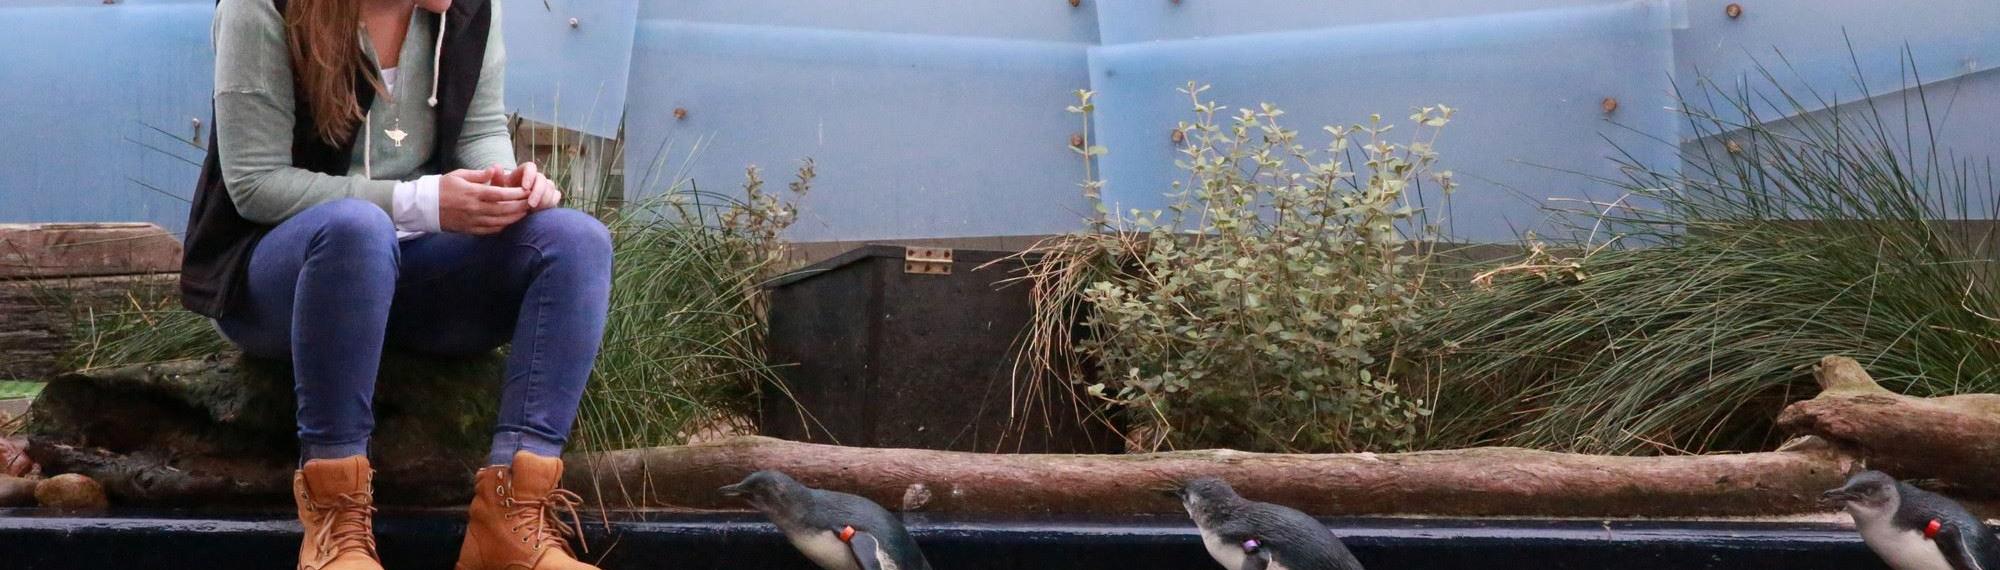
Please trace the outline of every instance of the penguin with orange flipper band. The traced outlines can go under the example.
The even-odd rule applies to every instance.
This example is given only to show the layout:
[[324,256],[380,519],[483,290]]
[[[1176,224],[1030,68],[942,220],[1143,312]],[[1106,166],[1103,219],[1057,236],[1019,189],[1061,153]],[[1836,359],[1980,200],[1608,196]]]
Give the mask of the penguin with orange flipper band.
[[1824,493],[1823,500],[1842,509],[1850,515],[1864,543],[1893,570],[2000,570],[2000,542],[1985,525],[1962,506],[1946,497],[1917,488],[1879,471],[1866,471],[1851,476],[1843,486]]
[[855,495],[810,488],[777,471],[766,470],[753,473],[740,482],[720,489],[723,494],[743,498],[775,524],[791,544],[816,565],[825,570],[931,570],[931,566],[898,518],[872,501]]

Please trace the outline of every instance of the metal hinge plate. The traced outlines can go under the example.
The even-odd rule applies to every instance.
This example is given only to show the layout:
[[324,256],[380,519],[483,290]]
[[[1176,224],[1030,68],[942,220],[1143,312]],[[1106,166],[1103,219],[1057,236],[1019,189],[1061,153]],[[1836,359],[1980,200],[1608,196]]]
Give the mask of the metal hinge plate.
[[953,260],[953,250],[949,248],[929,247],[906,247],[905,258],[905,272],[913,274],[942,275],[948,275],[952,273]]

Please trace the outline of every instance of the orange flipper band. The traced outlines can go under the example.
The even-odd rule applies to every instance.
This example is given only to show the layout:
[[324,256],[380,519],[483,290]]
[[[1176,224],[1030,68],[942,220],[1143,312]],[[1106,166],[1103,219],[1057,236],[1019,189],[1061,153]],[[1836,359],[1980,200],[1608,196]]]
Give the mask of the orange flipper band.
[[[838,537],[843,542],[850,542],[855,534],[855,529],[851,526],[844,526],[839,532]],[[1934,520],[1933,527],[1936,524]]]
[[1931,519],[1923,530],[1923,536],[1927,539],[1934,539],[1941,529],[1941,522],[1935,519]]

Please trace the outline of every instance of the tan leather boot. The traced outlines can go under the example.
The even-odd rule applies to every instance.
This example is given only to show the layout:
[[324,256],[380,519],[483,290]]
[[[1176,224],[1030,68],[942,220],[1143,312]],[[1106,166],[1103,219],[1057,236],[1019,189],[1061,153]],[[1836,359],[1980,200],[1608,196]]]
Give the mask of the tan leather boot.
[[372,493],[373,470],[364,456],[310,460],[295,475],[293,484],[299,517],[305,532],[298,558],[298,570],[381,570],[372,528],[372,518],[375,511]]
[[[475,495],[469,511],[468,527],[456,568],[460,570],[597,570],[594,566],[577,561],[566,539],[570,535],[582,536],[576,509],[582,500],[573,493],[557,488],[563,469],[560,459],[541,457],[525,452],[516,452],[512,466],[491,466],[477,472]],[[558,518],[561,511],[567,511],[573,526]]]

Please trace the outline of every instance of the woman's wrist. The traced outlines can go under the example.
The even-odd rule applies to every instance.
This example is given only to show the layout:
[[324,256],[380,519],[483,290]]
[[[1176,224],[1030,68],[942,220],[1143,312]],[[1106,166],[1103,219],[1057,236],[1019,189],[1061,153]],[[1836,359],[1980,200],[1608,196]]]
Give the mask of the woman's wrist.
[[427,175],[412,181],[401,182],[396,185],[391,213],[393,222],[398,230],[421,232],[441,232],[439,213],[439,192],[441,175]]

